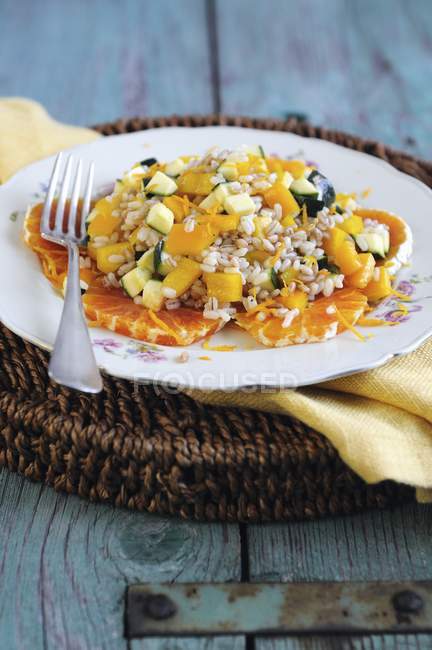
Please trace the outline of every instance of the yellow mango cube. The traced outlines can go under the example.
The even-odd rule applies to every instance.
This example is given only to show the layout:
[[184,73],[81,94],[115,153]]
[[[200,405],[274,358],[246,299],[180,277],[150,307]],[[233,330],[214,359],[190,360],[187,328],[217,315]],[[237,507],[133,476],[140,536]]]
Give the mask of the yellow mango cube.
[[97,202],[89,216],[89,222],[87,230],[90,239],[99,236],[110,236],[120,225],[120,217],[112,215],[113,210],[117,209],[118,205],[118,201],[114,199],[110,200],[103,198]]
[[300,272],[292,267],[290,267],[284,271],[280,274],[280,277],[284,286],[288,286],[290,283],[296,279],[299,273]]
[[325,251],[328,256],[335,256],[336,252],[340,247],[347,239],[347,233],[337,227],[335,227],[330,229],[328,238],[325,238],[323,242],[323,247]]
[[164,288],[168,288],[173,290],[176,292],[176,296],[180,296],[189,289],[196,280],[201,276],[202,272],[200,264],[187,258],[183,258],[178,264],[176,268],[166,275],[162,283]]
[[362,264],[358,254],[355,248],[354,242],[348,239],[342,243],[336,251],[334,258],[336,264],[344,275],[350,275],[356,272],[362,268]]
[[265,216],[255,216],[254,219],[255,229],[253,235],[260,238],[265,238],[265,231],[268,226],[272,223],[272,218]]
[[267,205],[273,208],[276,204],[280,204],[282,208],[282,216],[285,217],[289,216],[294,217],[300,213],[300,208],[293,195],[288,188],[279,182],[274,184],[271,188],[264,193],[264,199]]
[[188,201],[178,196],[173,195],[163,198],[163,204],[172,211],[174,215],[174,219],[176,223],[181,223],[189,211],[189,205]]
[[308,298],[307,294],[300,290],[296,290],[292,293],[288,293],[286,289],[281,289],[281,295],[279,299],[282,304],[285,308],[292,309],[297,309],[302,313],[306,307],[308,303]]
[[371,253],[360,253],[358,257],[362,265],[360,269],[345,278],[345,284],[348,286],[364,289],[369,283],[372,280],[376,263],[375,259]]
[[183,224],[174,224],[167,237],[165,245],[165,251],[170,254],[175,255],[198,255],[203,250],[213,243],[217,236],[211,225],[207,224],[197,224],[192,232],[186,232]]
[[231,302],[236,302],[242,300],[242,277],[240,273],[230,273],[216,272],[214,273],[205,273],[204,278],[207,288],[208,296],[216,298],[219,304]]
[[238,229],[240,218],[238,215],[233,214],[229,215],[224,215],[214,214],[212,215],[201,215],[197,218],[200,224],[210,224],[211,228],[218,234],[222,232],[226,232]]
[[133,250],[129,242],[120,242],[115,244],[105,246],[96,249],[96,260],[98,269],[102,272],[105,273],[115,272],[119,267],[127,261],[126,255]]
[[370,301],[375,302],[389,296],[392,292],[391,279],[387,269],[382,266],[378,267],[378,279],[373,278],[363,290],[364,293]]
[[257,261],[261,263],[263,263],[270,257],[270,253],[264,250],[254,250],[256,251],[251,251],[246,254],[246,259],[250,262]]
[[353,214],[341,223],[337,227],[349,234],[352,235],[360,234],[363,231],[364,227],[363,219],[360,216]]
[[177,191],[181,193],[206,196],[215,188],[210,179],[215,175],[213,173],[209,173],[190,171],[181,175],[177,180]]

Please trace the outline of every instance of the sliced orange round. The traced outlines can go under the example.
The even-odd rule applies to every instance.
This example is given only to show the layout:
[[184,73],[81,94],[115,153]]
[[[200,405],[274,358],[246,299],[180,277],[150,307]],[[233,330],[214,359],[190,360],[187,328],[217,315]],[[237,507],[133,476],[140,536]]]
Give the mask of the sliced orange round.
[[[390,234],[390,248],[386,256],[387,267],[390,275],[394,275],[401,267],[407,263],[412,253],[413,241],[412,233],[408,224],[400,217],[387,211],[363,208],[355,208],[355,214],[365,219],[373,219],[388,226]],[[385,262],[377,262],[378,266]],[[393,263],[388,266],[388,262]]]
[[[164,345],[188,345],[217,331],[221,325],[221,321],[204,319],[202,312],[188,308],[179,309],[154,313],[135,303],[119,289],[109,289],[102,284],[103,277],[92,262],[92,268],[81,269],[80,274],[89,287],[83,298],[84,308],[90,323],[141,340]],[[40,236],[40,222],[43,206],[39,204],[29,210],[26,216],[24,226],[24,238],[26,243],[38,256],[41,262],[43,273],[56,289],[62,290],[68,264],[67,250],[62,246],[46,240]]]
[[[68,254],[66,248],[43,238],[40,233],[40,223],[43,206],[42,204],[37,204],[29,209],[25,217],[24,224],[24,240],[29,247],[38,255],[42,266],[43,273],[55,288],[59,290],[63,289],[64,279],[67,273],[68,261]],[[91,267],[80,269],[80,275],[82,280],[89,284],[100,274],[93,262]]]
[[[293,344],[317,342],[332,338],[343,331],[352,328],[367,306],[367,298],[360,292],[354,289],[342,289],[336,291],[332,296],[320,298],[310,303],[302,313],[294,319],[291,325],[286,328],[282,327],[283,319],[278,317],[271,313],[271,305],[250,313],[241,313],[236,316],[236,321],[239,326],[247,331],[260,343],[269,347],[280,347]],[[263,321],[260,312],[266,315]],[[281,306],[275,301],[275,306]]]
[[220,327],[220,321],[205,319],[201,311],[188,308],[182,308],[154,312],[136,304],[119,289],[111,289],[95,284],[83,296],[83,301],[85,312],[91,324],[105,328],[137,339],[159,344],[172,346],[179,345],[188,345],[213,333]]

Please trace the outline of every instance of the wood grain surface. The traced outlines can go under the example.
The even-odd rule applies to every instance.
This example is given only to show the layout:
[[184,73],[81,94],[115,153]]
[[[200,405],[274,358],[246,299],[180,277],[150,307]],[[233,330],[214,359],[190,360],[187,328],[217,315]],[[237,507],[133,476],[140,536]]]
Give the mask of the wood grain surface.
[[[43,103],[56,119],[79,124],[94,124],[124,116],[219,112],[280,117],[288,113],[305,114],[312,122],[374,138],[425,157],[432,157],[432,0],[161,0],[0,0],[0,94],[28,96]],[[0,475],[0,649],[145,650],[240,650],[246,646],[244,638],[144,640],[127,643],[123,636],[124,592],[128,584],[149,581],[220,581],[245,579],[278,581],[423,579],[432,577],[431,507],[415,506],[388,512],[314,522],[246,527],[193,524],[89,504],[73,496],[66,497],[4,471]],[[248,650],[290,650],[432,648],[430,636],[389,636],[247,640]]]

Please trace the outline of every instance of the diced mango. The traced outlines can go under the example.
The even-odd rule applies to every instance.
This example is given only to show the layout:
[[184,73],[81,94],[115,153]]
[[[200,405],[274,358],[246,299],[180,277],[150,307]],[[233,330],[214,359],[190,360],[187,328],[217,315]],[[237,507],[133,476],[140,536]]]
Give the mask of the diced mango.
[[142,227],[142,225],[139,225],[138,227],[133,230],[133,231],[129,236],[128,240],[130,244],[134,246],[137,242],[138,238],[138,234]]
[[357,204],[356,203],[355,198],[356,200],[356,196],[354,193],[350,194],[342,193],[337,193],[336,196],[336,202],[341,208],[346,209],[348,208],[351,209],[355,208]]
[[216,238],[216,233],[210,224],[197,224],[192,232],[186,232],[183,224],[174,224],[166,239],[165,248],[166,252],[173,255],[198,255],[203,250],[212,244]]
[[[126,262],[126,255],[128,252],[132,252],[132,248],[129,242],[118,242],[120,243],[113,244],[96,249],[97,266],[100,271],[104,273],[115,272],[120,266]],[[111,259],[113,255],[115,259]]]
[[303,177],[306,167],[305,163],[300,160],[286,160],[275,158],[267,158],[266,160],[269,171],[274,172],[287,171],[296,179]]
[[267,205],[273,208],[277,203],[281,205],[282,209],[282,217],[294,217],[298,215],[300,211],[300,208],[291,192],[281,183],[275,183],[271,188],[264,193],[264,198]]
[[334,259],[336,264],[344,275],[350,275],[361,269],[362,265],[357,252],[353,241],[346,239],[337,250],[334,256]]
[[335,256],[336,252],[340,247],[347,239],[347,233],[337,227],[335,227],[330,229],[328,237],[323,240],[323,247],[325,251],[328,256]]
[[192,171],[188,171],[180,176],[177,180],[177,191],[186,194],[206,196],[215,188],[210,179],[215,175],[212,173],[204,173]]
[[293,268],[294,267],[290,267],[284,271],[280,274],[281,281],[284,286],[288,286],[291,282],[297,278],[299,271]]
[[255,229],[253,234],[255,237],[264,238],[265,236],[265,231],[268,226],[272,223],[272,218],[265,216],[255,216],[254,219]]
[[351,235],[355,235],[360,233],[363,231],[364,227],[363,219],[360,216],[353,214],[342,222],[343,223],[338,224],[338,228],[342,229],[347,233]]
[[240,176],[245,175],[257,173],[268,173],[268,168],[265,159],[260,156],[249,155],[248,161],[235,163]]
[[267,251],[263,250],[254,250],[256,251],[251,251],[246,254],[246,259],[250,262],[257,261],[261,263],[264,263],[270,256],[270,255]]
[[360,253],[358,256],[362,266],[359,270],[345,278],[345,284],[348,286],[354,287],[362,289],[366,287],[373,277],[375,266],[376,264],[375,259],[371,253]]
[[294,216],[290,215],[286,215],[288,216],[283,217],[280,222],[283,227],[286,228],[290,226],[295,225],[295,221]]
[[183,258],[178,264],[176,268],[166,275],[163,281],[163,287],[172,289],[176,292],[176,296],[180,296],[191,287],[194,282],[201,276],[202,272],[200,264],[187,258]]
[[204,278],[207,288],[208,296],[216,298],[219,304],[224,303],[241,301],[242,297],[242,277],[240,273],[230,273],[216,272],[214,273],[205,273]]
[[177,223],[181,223],[189,212],[189,206],[188,201],[178,196],[173,195],[164,198],[163,201],[164,205],[170,209],[173,212],[175,221]]
[[201,215],[197,218],[200,224],[210,224],[213,230],[218,234],[222,232],[226,232],[238,229],[240,219],[239,215],[232,214],[226,215],[212,214],[214,215]]
[[93,238],[97,236],[110,236],[120,225],[121,221],[120,217],[111,215],[112,213],[118,206],[118,202],[114,199],[109,201],[106,197],[97,202],[90,215],[89,222],[87,230],[89,238]]
[[292,293],[288,294],[282,289],[281,295],[279,298],[279,300],[285,308],[292,309],[297,309],[302,313],[306,307],[308,303],[308,298],[307,294],[300,290],[296,290]]
[[87,244],[87,251],[91,259],[95,260],[96,262],[97,256],[97,247],[95,247],[93,243],[89,240]]
[[378,279],[373,278],[363,290],[364,293],[370,301],[374,302],[382,299],[392,294],[391,277],[386,268],[382,266],[377,267],[379,274]]

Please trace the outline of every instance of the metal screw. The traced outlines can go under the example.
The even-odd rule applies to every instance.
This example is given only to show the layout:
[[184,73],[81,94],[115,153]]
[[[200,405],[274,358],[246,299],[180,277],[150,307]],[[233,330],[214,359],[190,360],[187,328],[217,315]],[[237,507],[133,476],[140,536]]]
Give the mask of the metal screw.
[[414,592],[409,590],[405,590],[397,593],[393,596],[392,601],[394,607],[396,611],[402,614],[418,614],[422,609],[424,604],[423,600],[421,596]]
[[164,620],[174,616],[177,612],[177,607],[173,601],[169,597],[164,594],[153,594],[146,596],[144,603],[144,609],[146,614],[151,618],[158,620]]

